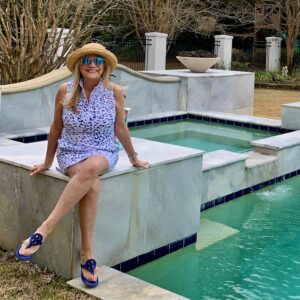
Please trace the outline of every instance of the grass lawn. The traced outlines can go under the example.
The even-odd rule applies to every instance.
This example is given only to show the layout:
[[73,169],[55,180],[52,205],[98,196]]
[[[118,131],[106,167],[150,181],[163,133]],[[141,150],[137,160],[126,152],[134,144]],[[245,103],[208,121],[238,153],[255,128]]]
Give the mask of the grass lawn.
[[93,300],[97,298],[89,296],[70,287],[66,283],[67,280],[52,273],[46,270],[41,270],[38,266],[28,262],[17,261],[13,252],[8,253],[0,249],[0,299],[3,300],[20,299],[25,300],[58,299],[56,300],[72,299],[76,300],[87,299]]

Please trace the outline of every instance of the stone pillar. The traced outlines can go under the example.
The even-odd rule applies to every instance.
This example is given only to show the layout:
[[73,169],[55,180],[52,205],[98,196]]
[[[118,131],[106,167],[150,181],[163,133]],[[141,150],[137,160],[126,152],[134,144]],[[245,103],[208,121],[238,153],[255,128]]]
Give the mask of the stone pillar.
[[51,36],[50,37],[51,29],[47,29],[47,31],[49,34],[50,42],[53,43],[58,39],[62,29],[62,31],[63,31],[61,35],[60,42],[59,40],[59,45],[60,45],[56,53],[56,57],[61,57],[64,43],[64,41],[69,32],[69,29],[67,29],[57,28],[53,35]]
[[280,71],[280,67],[281,49],[281,44],[282,38],[276,37],[266,37],[266,71]]
[[145,33],[146,39],[145,65],[145,70],[165,70],[166,60],[166,55],[167,37],[168,35],[164,33],[155,32],[151,32],[149,33]]
[[224,35],[217,35],[213,38],[215,38],[215,44],[214,51],[215,55],[216,55],[221,58],[220,62],[218,64],[222,66],[226,69],[231,69],[232,49],[232,42],[233,38],[232,36]]

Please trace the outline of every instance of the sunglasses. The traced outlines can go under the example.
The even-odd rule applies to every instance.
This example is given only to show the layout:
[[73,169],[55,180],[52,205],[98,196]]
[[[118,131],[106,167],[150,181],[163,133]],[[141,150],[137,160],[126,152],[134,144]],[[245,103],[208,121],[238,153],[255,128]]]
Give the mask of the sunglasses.
[[92,59],[93,58],[88,57],[83,57],[85,58],[82,58],[81,62],[83,62],[81,63],[85,65],[89,65],[93,62],[92,61],[96,64],[94,65],[100,65],[104,63],[105,62],[104,58],[100,57],[96,57]]

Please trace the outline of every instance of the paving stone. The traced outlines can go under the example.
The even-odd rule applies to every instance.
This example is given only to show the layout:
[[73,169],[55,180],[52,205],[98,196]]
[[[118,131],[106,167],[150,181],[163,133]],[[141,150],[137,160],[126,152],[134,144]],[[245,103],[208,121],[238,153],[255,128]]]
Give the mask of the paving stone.
[[75,288],[87,293],[88,294],[96,297],[103,300],[158,300],[156,299],[165,300],[184,300],[189,298],[186,298],[146,282],[124,273],[118,271],[107,266],[102,266],[97,268],[97,272],[100,281],[99,285],[95,288],[86,288],[79,277],[68,282],[68,284]]

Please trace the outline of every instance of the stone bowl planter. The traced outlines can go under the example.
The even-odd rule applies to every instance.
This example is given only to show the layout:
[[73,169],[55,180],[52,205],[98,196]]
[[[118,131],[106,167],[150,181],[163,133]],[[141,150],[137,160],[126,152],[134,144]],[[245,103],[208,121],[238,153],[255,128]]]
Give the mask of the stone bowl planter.
[[219,61],[220,61],[220,57],[190,57],[180,56],[176,56],[177,59],[187,68],[192,72],[205,72]]

